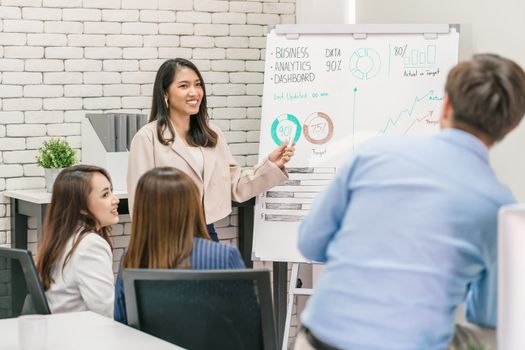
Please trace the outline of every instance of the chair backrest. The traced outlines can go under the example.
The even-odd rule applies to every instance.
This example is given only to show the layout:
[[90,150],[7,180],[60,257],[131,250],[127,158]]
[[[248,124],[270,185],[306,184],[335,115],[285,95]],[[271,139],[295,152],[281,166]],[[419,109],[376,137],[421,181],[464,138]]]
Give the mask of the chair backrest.
[[195,270],[123,269],[123,277],[127,316],[129,325],[177,345],[193,350],[207,349],[224,350],[249,349],[277,349],[277,343],[273,307],[271,296],[269,270]]
[[0,304],[0,318],[8,318],[17,317],[23,314],[49,314],[50,310],[41,284],[39,279],[31,253],[26,250],[8,248],[0,247],[0,299],[4,299]]

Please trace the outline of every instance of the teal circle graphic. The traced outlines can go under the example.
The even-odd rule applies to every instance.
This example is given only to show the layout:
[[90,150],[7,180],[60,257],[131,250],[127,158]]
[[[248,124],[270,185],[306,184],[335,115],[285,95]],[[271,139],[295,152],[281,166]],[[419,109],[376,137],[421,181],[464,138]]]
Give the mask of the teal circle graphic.
[[[298,119],[294,115],[290,114],[281,114],[276,118],[272,124],[271,129],[271,133],[273,141],[279,146],[283,144],[285,138],[287,138],[293,142],[297,142],[300,138],[302,127]],[[292,140],[292,137],[293,128],[295,128],[295,132]],[[290,121],[293,125],[293,126],[285,124],[289,124]],[[281,136],[285,136],[282,140]]]
[[366,80],[370,79],[374,77],[379,73],[381,65],[381,61],[380,56],[378,52],[370,48],[360,48],[354,51],[350,59],[350,69],[353,76],[361,80]]

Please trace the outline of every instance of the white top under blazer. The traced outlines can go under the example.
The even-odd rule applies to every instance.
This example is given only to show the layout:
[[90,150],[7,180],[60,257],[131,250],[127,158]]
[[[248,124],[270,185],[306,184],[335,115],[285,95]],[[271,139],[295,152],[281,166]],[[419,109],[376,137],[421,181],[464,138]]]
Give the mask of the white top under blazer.
[[52,270],[51,275],[54,282],[45,293],[52,313],[60,313],[86,311],[92,311],[104,316],[113,318],[114,298],[113,256],[110,246],[102,237],[95,233],[87,233],[80,242],[64,268],[62,269],[66,255],[72,248],[74,241],[78,238],[78,234],[72,237],[67,244],[65,251],[60,260]]

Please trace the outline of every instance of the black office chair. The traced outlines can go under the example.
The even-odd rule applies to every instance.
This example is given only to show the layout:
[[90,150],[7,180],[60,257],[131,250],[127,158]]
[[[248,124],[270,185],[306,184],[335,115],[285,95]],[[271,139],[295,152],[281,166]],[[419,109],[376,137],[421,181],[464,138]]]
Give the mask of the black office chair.
[[192,350],[211,349],[218,350],[277,349],[277,341],[271,296],[269,270],[195,270],[123,269],[123,277],[127,316],[129,325],[179,346]]
[[39,279],[31,253],[25,250],[0,247],[0,300],[4,299],[0,304],[0,319],[7,318],[17,317],[24,314],[50,314],[49,306]]

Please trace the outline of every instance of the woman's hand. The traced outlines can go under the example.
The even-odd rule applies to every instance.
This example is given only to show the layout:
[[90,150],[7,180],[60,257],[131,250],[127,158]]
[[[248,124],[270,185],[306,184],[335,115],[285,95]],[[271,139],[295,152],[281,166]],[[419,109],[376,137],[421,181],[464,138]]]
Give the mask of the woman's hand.
[[282,145],[269,154],[268,159],[281,169],[283,169],[286,163],[293,157],[295,149],[295,142],[290,145],[287,139]]

